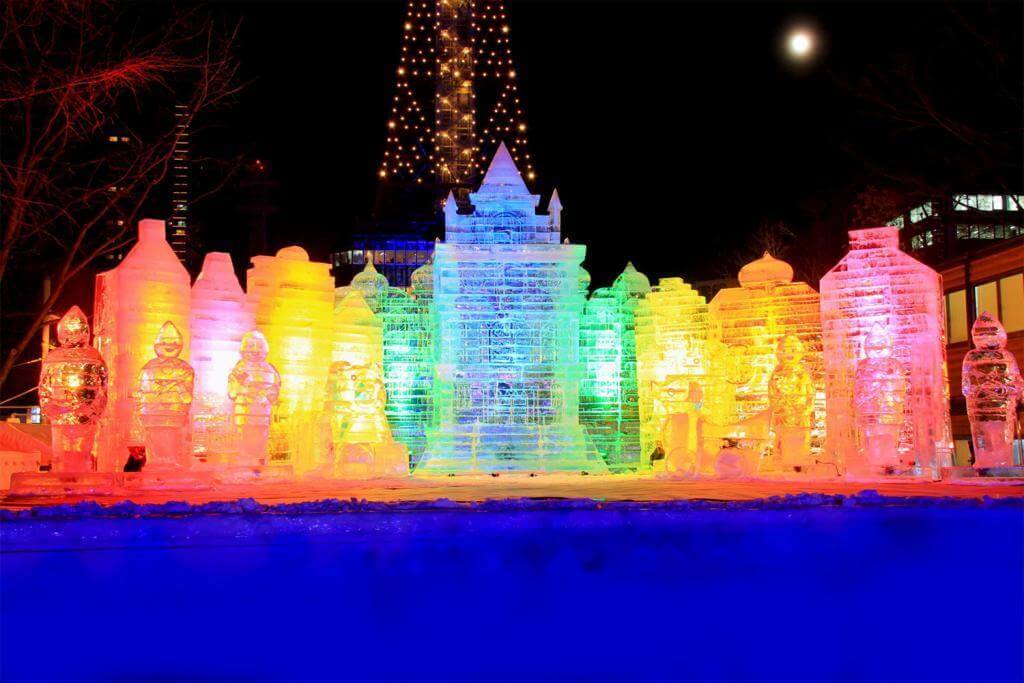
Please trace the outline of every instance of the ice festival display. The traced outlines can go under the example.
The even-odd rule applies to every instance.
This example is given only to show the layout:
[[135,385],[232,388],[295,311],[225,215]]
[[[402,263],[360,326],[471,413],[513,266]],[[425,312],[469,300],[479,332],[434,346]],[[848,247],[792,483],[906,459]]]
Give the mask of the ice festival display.
[[1013,442],[1017,429],[1017,408],[1019,403],[1024,403],[1024,383],[1016,358],[1006,349],[1007,339],[1005,330],[1000,321],[987,312],[982,312],[972,326],[972,340],[975,347],[965,355],[962,368],[962,390],[967,403],[967,413],[970,422],[976,468],[1004,468],[1014,466]]
[[[719,449],[728,449],[734,462],[728,470],[741,475],[806,473],[812,466],[811,430],[820,438],[825,424],[822,343],[818,293],[809,284],[793,281],[793,267],[767,253],[742,267],[737,275],[741,287],[721,289],[709,304],[709,326],[708,341],[711,372],[703,395],[704,428],[702,438],[706,457],[701,466],[706,474],[717,461]],[[810,376],[806,383],[801,368]]]
[[41,411],[51,424],[52,456],[51,468],[58,472],[87,472],[96,470],[96,462],[93,456],[93,444],[98,422],[107,404],[108,369],[99,352],[90,345],[88,321],[81,309],[73,305],[57,324],[58,347],[50,351],[42,361],[38,392]]
[[[909,474],[939,478],[942,468],[951,465],[951,437],[946,356],[945,313],[940,275],[900,250],[897,227],[884,227],[850,231],[848,254],[821,279],[821,308],[826,377],[827,423],[827,452],[840,461],[850,475]],[[872,437],[880,433],[888,434],[884,440]]]
[[236,276],[229,253],[212,252],[205,255],[201,271],[191,289],[191,333],[190,362],[195,371],[196,382],[192,416],[192,437],[194,454],[201,459],[223,459],[238,449],[232,417],[233,407],[228,394],[228,376],[240,359],[240,347],[243,336],[254,327],[253,311],[247,306],[246,296]]
[[[88,323],[79,309],[71,308],[58,327],[59,346],[44,359],[39,384],[40,404],[52,427],[54,476],[38,474],[25,486],[65,486],[80,472],[85,487],[142,466],[142,484],[277,481],[294,477],[346,479],[457,474],[572,473],[734,478],[790,476],[825,477],[941,476],[951,453],[941,281],[936,273],[899,250],[896,228],[851,230],[849,252],[821,281],[821,294],[794,278],[791,266],[767,254],[740,269],[738,287],[721,289],[710,303],[680,277],[661,278],[654,287],[630,263],[612,284],[589,295],[590,276],[581,265],[586,248],[561,240],[561,200],[553,194],[546,214],[538,214],[539,196],[530,194],[507,150],[501,148],[463,209],[450,194],[444,209],[447,241],[437,244],[434,258],[412,274],[410,290],[394,288],[370,263],[349,285],[336,288],[327,263],[314,262],[297,246],[253,258],[243,293],[227,254],[209,253],[194,287],[167,242],[162,221],[140,221],[138,242],[119,266],[97,276],[95,349],[88,346]],[[965,356],[962,381],[981,475],[994,476],[1013,465],[1012,438],[1024,383],[998,320],[983,312],[972,329],[975,348]]]
[[539,196],[530,194],[505,146],[500,146],[477,191],[469,194],[472,213],[459,213],[454,195],[449,196],[445,206],[445,241],[435,248],[433,305],[436,318],[434,398],[434,417],[416,473],[438,473],[524,471],[602,471],[604,463],[587,443],[579,418],[579,383],[584,370],[579,357],[579,327],[585,301],[577,280],[586,247],[561,242],[559,206],[552,207],[548,215],[537,215]]
[[619,472],[636,471],[640,465],[640,425],[637,381],[636,310],[651,288],[647,278],[628,263],[622,274],[618,276],[612,286],[595,290],[587,303],[581,324],[580,337],[584,374],[580,387],[580,419],[611,471]]
[[137,242],[118,266],[97,276],[94,314],[95,346],[108,364],[109,376],[108,407],[101,420],[97,437],[98,470],[103,472],[120,471],[127,459],[127,446],[144,442],[142,428],[134,414],[134,394],[140,370],[152,358],[154,341],[166,322],[172,322],[182,336],[182,360],[187,362],[190,340],[191,294],[190,277],[167,241],[164,221],[147,219],[139,222]]

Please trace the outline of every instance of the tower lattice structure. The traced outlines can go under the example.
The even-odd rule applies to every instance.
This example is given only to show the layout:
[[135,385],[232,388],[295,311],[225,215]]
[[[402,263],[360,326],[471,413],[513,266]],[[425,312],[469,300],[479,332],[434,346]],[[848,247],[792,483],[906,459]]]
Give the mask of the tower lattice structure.
[[441,200],[452,190],[461,198],[474,187],[484,166],[503,142],[528,181],[536,179],[527,144],[527,128],[510,46],[510,26],[505,0],[409,0],[403,25],[402,40],[392,112],[388,120],[385,151],[378,172],[382,187],[405,186],[431,188],[434,199]]

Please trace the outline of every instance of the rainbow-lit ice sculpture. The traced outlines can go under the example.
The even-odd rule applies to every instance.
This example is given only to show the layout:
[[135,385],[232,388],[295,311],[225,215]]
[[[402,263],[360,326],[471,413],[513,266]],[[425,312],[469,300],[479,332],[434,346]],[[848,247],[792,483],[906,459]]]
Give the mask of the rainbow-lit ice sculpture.
[[352,365],[364,365],[372,363],[381,363],[383,359],[383,329],[380,317],[371,310],[360,291],[352,287],[339,289],[342,297],[336,298],[333,315],[333,343],[330,357],[332,362],[344,361]]
[[871,473],[882,473],[905,470],[913,466],[913,462],[901,461],[900,438],[905,416],[905,404],[908,390],[907,371],[901,362],[892,356],[893,346],[891,337],[882,325],[875,324],[863,339],[862,356],[857,362],[854,378],[854,418],[860,437],[860,446],[863,462]]
[[604,463],[587,444],[579,419],[579,322],[585,300],[576,282],[586,247],[560,243],[560,214],[536,215],[539,196],[530,194],[504,144],[495,155],[478,191],[469,195],[474,212],[459,215],[453,194],[445,205],[446,242],[436,246],[434,268],[435,347],[434,422],[417,473],[493,471],[603,471]]
[[[850,252],[821,279],[821,303],[828,412],[827,451],[843,463],[851,475],[874,475],[889,472],[908,472],[935,477],[951,462],[951,435],[948,405],[948,382],[945,358],[945,316],[940,275],[901,251],[897,227],[885,227],[850,231]],[[898,464],[880,469],[866,459],[865,435],[859,427],[856,407],[866,402],[886,400],[894,411],[899,403],[904,415],[898,434]],[[890,357],[906,372],[906,396],[868,397],[858,393],[857,386],[872,387],[865,376],[857,383],[857,372],[863,358],[885,358],[875,340],[865,341],[868,336],[891,339]],[[886,370],[885,384],[892,382]],[[871,334],[876,325],[881,332]]]
[[145,437],[147,470],[178,470],[190,468],[192,459],[188,425],[193,398],[194,382],[194,371],[190,365],[179,357],[183,349],[182,336],[173,323],[169,321],[162,326],[153,346],[156,357],[148,361],[140,370],[136,395],[136,409]]
[[269,350],[268,342],[261,332],[254,330],[244,335],[240,345],[240,359],[229,374],[227,388],[229,400],[233,401],[233,421],[239,435],[239,448],[235,464],[242,466],[259,466],[267,464],[268,441],[273,409],[278,400],[281,387],[281,378],[276,368],[266,360]]
[[349,289],[358,292],[374,314],[379,313],[381,309],[382,299],[389,286],[388,282],[385,276],[377,271],[371,258],[365,265],[363,270],[355,275],[352,280]]
[[[680,278],[662,278],[640,303],[636,315],[637,370],[641,451],[641,471],[652,467],[651,456],[658,450],[667,458],[671,450],[671,464],[654,462],[656,471],[664,466],[674,472],[694,474],[698,466],[698,423],[708,371],[707,352],[708,308],[705,298]],[[667,435],[671,443],[666,445],[663,441]]]
[[296,245],[280,249],[275,256],[254,256],[247,274],[248,300],[258,329],[264,334],[269,345],[268,361],[281,373],[281,390],[271,427],[268,464],[290,464],[297,474],[315,468],[314,445],[317,417],[321,409],[332,350],[333,333],[334,281],[328,263],[310,262],[306,251]]
[[972,339],[976,347],[965,355],[962,368],[962,390],[966,400],[974,447],[975,468],[997,468],[1014,466],[1013,444],[1017,423],[1017,405],[1024,400],[1024,383],[1016,359],[1006,348],[1007,336],[1001,322],[987,312],[981,312],[972,327]]
[[331,365],[326,394],[325,415],[328,420],[330,443],[324,451],[331,455],[322,459],[321,473],[348,479],[404,475],[408,473],[408,449],[394,440],[385,414],[386,394],[382,369],[379,363],[356,365],[340,360]]
[[195,371],[196,383],[192,417],[193,437],[193,452],[201,458],[222,457],[236,448],[232,418],[232,403],[228,396],[228,376],[240,358],[239,349],[243,335],[254,327],[252,311],[247,307],[245,294],[235,274],[229,254],[220,252],[206,253],[201,271],[191,289],[191,341],[190,362]]
[[[786,474],[810,470],[814,460],[810,448],[801,453],[789,452],[780,457],[773,449],[780,443],[772,441],[773,417],[769,385],[777,363],[777,352],[784,337],[791,336],[801,343],[801,363],[810,375],[815,398],[814,425],[820,435],[824,422],[824,403],[816,397],[824,395],[822,347],[818,293],[807,283],[793,281],[793,270],[788,264],[766,253],[760,258],[742,267],[738,276],[740,287],[721,289],[709,304],[709,355],[713,376],[705,390],[703,442],[708,458],[713,458],[718,447],[733,442],[744,455],[742,469],[744,474]],[[795,384],[792,389],[802,394],[806,388]],[[801,403],[805,396],[792,396],[793,403]],[[777,382],[776,389],[789,388],[785,382]],[[786,412],[791,409],[779,403],[780,410]]]
[[60,346],[49,351],[42,362],[38,392],[41,411],[50,422],[52,435],[52,470],[60,472],[84,472],[95,471],[97,465],[92,453],[96,428],[107,402],[108,369],[99,352],[89,344],[89,329],[86,315],[75,305],[61,319],[56,327]]
[[109,366],[109,407],[101,420],[97,440],[98,470],[107,472],[120,470],[127,459],[127,443],[142,441],[141,425],[133,419],[135,390],[139,372],[152,355],[153,343],[165,321],[171,321],[183,336],[182,360],[188,360],[191,292],[189,275],[167,242],[164,221],[146,219],[139,222],[138,241],[118,266],[96,276],[95,344]]
[[580,328],[581,354],[585,370],[580,387],[580,419],[612,472],[636,471],[640,464],[640,424],[638,402],[635,315],[640,302],[650,290],[649,280],[630,263],[610,287],[596,289],[587,304]]
[[384,379],[387,392],[387,417],[396,440],[409,448],[410,466],[415,466],[425,446],[425,428],[431,418],[433,362],[433,334],[430,307],[433,283],[432,264],[428,262],[412,273],[412,294],[396,288],[388,288],[382,296],[380,317],[383,323],[383,357]]
[[811,448],[811,440],[815,414],[815,400],[819,390],[809,367],[814,367],[814,360],[808,358],[803,344],[799,338],[793,335],[785,335],[778,343],[776,353],[776,364],[768,383],[769,405],[772,417],[773,442],[769,457],[773,459],[769,470],[776,472],[787,472],[798,471],[807,465],[807,458]]

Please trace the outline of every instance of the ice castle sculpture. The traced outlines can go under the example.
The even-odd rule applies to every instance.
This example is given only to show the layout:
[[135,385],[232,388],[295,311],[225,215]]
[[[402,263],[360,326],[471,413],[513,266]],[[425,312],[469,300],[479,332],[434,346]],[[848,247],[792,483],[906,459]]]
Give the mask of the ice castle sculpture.
[[314,441],[316,417],[322,409],[333,340],[334,281],[328,263],[311,262],[306,251],[296,245],[280,249],[275,256],[254,256],[247,274],[248,301],[257,327],[265,336],[270,348],[267,360],[280,372],[281,388],[271,427],[268,464],[290,463],[297,474],[314,468]]
[[245,294],[235,274],[230,255],[222,252],[206,253],[201,271],[191,289],[191,339],[190,362],[195,371],[195,391],[192,416],[193,453],[203,459],[222,456],[233,451],[237,447],[232,420],[233,406],[228,394],[228,376],[240,359],[240,346],[243,336],[254,327],[253,312],[247,305]]
[[945,357],[945,316],[940,275],[900,250],[897,227],[884,227],[850,231],[850,252],[821,279],[821,303],[828,411],[827,450],[844,463],[848,474],[879,474],[865,459],[863,435],[857,426],[855,406],[859,398],[855,389],[858,364],[863,356],[866,336],[877,325],[892,342],[891,355],[907,372],[907,395],[902,402],[904,415],[898,439],[900,458],[914,474],[938,476],[942,467],[951,465],[951,435],[948,402],[949,391]]
[[1014,465],[1013,442],[1016,433],[1018,404],[1024,401],[1024,383],[1016,360],[1011,352],[1006,349],[1007,335],[1001,322],[987,312],[981,312],[972,327],[972,339],[976,347],[965,355],[962,367],[962,386],[967,405],[974,447],[975,468],[1009,467]]
[[153,342],[165,322],[171,321],[182,335],[183,350],[182,359],[187,361],[189,348],[191,291],[189,276],[166,240],[164,221],[146,219],[138,223],[138,241],[116,268],[99,274],[96,279],[95,345],[109,365],[109,406],[101,422],[97,442],[99,471],[120,471],[127,458],[127,443],[142,441],[141,425],[133,421],[134,393],[139,372],[152,355]]
[[587,303],[580,330],[581,354],[584,365],[584,374],[580,387],[580,419],[612,472],[636,471],[640,462],[640,424],[638,402],[635,316],[638,305],[650,290],[649,280],[629,263],[611,286],[595,290]]
[[397,288],[389,288],[382,294],[380,315],[383,325],[383,366],[387,397],[386,415],[395,439],[408,447],[411,467],[416,465],[425,445],[425,428],[431,418],[433,361],[431,302],[433,282],[433,268],[429,261],[411,274],[412,294]]
[[584,304],[577,280],[586,247],[560,242],[560,211],[536,215],[539,196],[530,194],[506,148],[502,144],[495,155],[477,192],[468,195],[474,212],[459,215],[453,194],[445,205],[446,241],[435,248],[434,274],[435,344],[434,419],[417,473],[604,470],[603,461],[588,447],[579,420],[579,383],[583,368],[579,358],[579,323]]
[[636,314],[637,371],[641,451],[640,464],[641,470],[651,469],[651,457],[659,448],[661,453],[667,452],[662,438],[669,427],[674,449],[675,471],[694,473],[699,446],[697,420],[708,373],[707,351],[708,307],[705,298],[680,278],[661,278],[657,285],[640,301]]
[[[815,397],[824,397],[824,383],[819,295],[809,284],[793,281],[793,269],[785,262],[766,254],[742,267],[737,276],[741,287],[721,289],[709,304],[709,341],[714,378],[705,389],[704,415],[706,419],[704,441],[709,457],[713,457],[716,444],[726,439],[739,441],[751,456],[747,473],[779,474],[808,471],[814,461],[810,450],[800,455],[788,453],[783,463],[771,439],[773,414],[771,410],[770,381],[777,364],[777,353],[781,340],[790,335],[800,342],[803,365],[812,377]],[[825,421],[823,400],[816,400],[814,419],[817,435],[821,434]]]
[[190,364],[179,357],[184,348],[182,336],[174,324],[168,320],[161,328],[152,347],[155,354],[140,370],[136,392],[136,411],[145,436],[147,470],[181,470],[190,468],[192,459],[189,419],[193,400],[195,374]]
[[41,411],[51,423],[52,469],[57,472],[87,472],[96,470],[96,462],[92,452],[97,425],[107,403],[108,369],[99,352],[89,344],[89,328],[86,316],[77,306],[73,306],[59,321],[57,331],[59,346],[48,353],[42,361],[38,392]]

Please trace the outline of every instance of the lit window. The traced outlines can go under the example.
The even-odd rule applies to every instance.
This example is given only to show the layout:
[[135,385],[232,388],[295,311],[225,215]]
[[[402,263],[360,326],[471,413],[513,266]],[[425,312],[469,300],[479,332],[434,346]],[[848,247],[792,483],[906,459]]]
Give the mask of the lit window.
[[954,343],[967,341],[968,335],[967,320],[966,289],[960,289],[948,293],[945,297],[947,320],[947,327],[948,343]]
[[916,223],[932,215],[933,215],[932,206],[930,202],[921,205],[912,209],[910,213],[910,220],[912,223]]
[[904,228],[904,219],[902,215],[893,219],[886,224],[888,226],[896,227],[900,229]]
[[999,280],[999,291],[1000,319],[1008,333],[1024,330],[1024,274],[1018,273]]
[[994,315],[998,315],[998,291],[997,282],[993,281],[979,285],[974,288],[975,304],[975,314],[979,315],[984,312],[988,312]]

